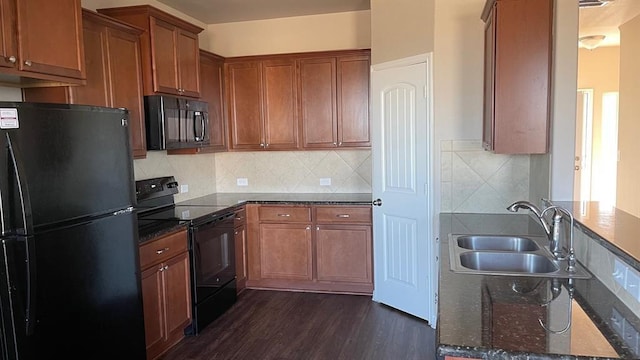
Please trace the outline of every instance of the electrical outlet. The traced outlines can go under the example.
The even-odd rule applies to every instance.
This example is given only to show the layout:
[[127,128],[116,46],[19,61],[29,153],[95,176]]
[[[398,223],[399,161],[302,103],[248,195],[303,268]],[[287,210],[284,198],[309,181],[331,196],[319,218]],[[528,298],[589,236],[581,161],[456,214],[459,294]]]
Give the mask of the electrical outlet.
[[630,293],[636,300],[640,301],[640,277],[636,271],[629,267],[627,268],[625,286],[626,291]]
[[624,288],[626,284],[625,285],[626,271],[626,267],[620,260],[616,259],[615,260],[613,276],[615,281]]
[[331,186],[331,178],[320,178],[319,182],[320,184],[320,186]]
[[189,189],[187,184],[184,184],[180,185],[180,193],[188,193]]
[[248,179],[246,178],[237,178],[237,186],[248,186]]
[[625,320],[623,316],[614,308],[612,308],[612,314],[610,319],[611,321],[613,330],[619,335],[622,336],[623,334],[623,324]]

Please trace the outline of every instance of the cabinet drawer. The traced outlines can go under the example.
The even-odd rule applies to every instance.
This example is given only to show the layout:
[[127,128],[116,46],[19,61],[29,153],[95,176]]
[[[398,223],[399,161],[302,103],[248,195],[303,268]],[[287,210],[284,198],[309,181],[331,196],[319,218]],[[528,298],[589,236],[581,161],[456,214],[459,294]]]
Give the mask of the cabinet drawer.
[[244,206],[235,210],[234,224],[234,228],[241,226],[246,224],[246,211]]
[[361,207],[339,206],[333,206],[331,207],[316,207],[316,222],[321,223],[371,223],[371,207]]
[[146,268],[148,266],[159,263],[179,254],[187,251],[187,231],[185,230],[165,236],[164,236],[146,243],[141,246],[139,251],[140,261],[140,265],[142,269]]
[[259,209],[259,220],[262,221],[291,222],[311,222],[311,209],[308,207],[275,206],[261,206]]

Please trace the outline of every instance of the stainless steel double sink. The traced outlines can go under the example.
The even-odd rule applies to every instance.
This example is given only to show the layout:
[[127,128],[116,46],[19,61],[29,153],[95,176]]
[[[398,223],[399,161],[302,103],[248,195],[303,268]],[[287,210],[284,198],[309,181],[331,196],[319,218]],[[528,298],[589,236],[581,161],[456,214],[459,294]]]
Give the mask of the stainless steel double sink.
[[550,277],[555,278],[591,278],[590,273],[578,262],[576,272],[572,273],[568,272],[566,260],[556,260],[548,249],[548,241],[546,237],[542,236],[514,235],[484,235],[462,234],[449,234],[449,241],[451,271],[459,273],[512,276]]

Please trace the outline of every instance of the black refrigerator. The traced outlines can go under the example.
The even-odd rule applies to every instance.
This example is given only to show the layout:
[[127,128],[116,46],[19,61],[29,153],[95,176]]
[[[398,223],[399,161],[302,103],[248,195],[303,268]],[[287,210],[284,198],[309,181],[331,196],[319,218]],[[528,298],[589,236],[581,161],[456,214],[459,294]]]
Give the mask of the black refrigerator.
[[144,359],[146,355],[138,250],[137,220],[132,210],[135,203],[134,179],[126,110],[77,105],[0,102],[0,322],[0,349],[2,359]]

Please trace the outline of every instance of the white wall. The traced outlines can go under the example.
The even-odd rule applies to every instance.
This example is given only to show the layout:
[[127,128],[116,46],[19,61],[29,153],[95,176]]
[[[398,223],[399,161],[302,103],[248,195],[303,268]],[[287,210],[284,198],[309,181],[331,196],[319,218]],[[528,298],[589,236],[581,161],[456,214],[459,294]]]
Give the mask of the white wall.
[[371,0],[371,21],[372,65],[408,57],[428,53],[433,51],[435,5],[435,0]]
[[637,156],[640,152],[640,141],[637,140],[640,133],[640,123],[637,118],[640,113],[640,70],[637,65],[640,58],[640,15],[624,24],[620,28],[621,41],[620,46],[620,74],[624,75],[620,77],[618,146],[619,154],[617,181],[617,189],[616,204],[618,208],[640,217],[640,195],[638,189],[638,176],[640,176],[640,163]]
[[357,11],[328,14],[282,18],[275,19],[218,24],[212,24],[207,27],[208,48],[214,53],[227,57],[251,55],[349,49],[362,49],[371,47],[370,11]]

